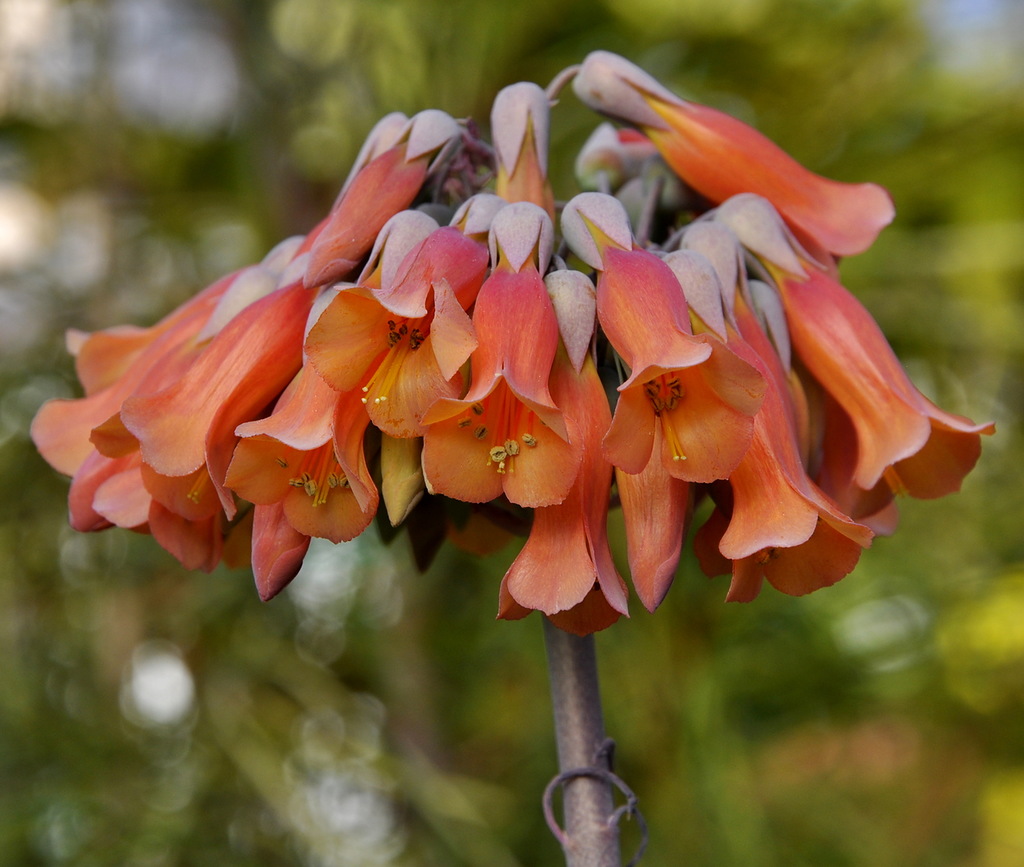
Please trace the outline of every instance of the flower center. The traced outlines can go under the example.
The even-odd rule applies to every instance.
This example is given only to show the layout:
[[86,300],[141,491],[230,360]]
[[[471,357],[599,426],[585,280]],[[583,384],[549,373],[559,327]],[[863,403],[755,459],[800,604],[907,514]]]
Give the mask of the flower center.
[[533,432],[536,416],[528,407],[515,397],[505,383],[501,381],[494,392],[482,401],[473,403],[457,422],[459,428],[471,433],[474,438],[487,446],[487,466],[493,465],[499,474],[515,472],[515,459],[522,453],[524,447],[528,450],[537,447],[538,441]]
[[387,351],[375,371],[362,389],[365,396],[361,399],[364,404],[371,402],[378,404],[388,401],[388,395],[399,375],[408,353],[418,351],[429,332],[428,317],[420,319],[388,320]]
[[[287,481],[290,486],[302,489],[313,501],[312,506],[319,506],[326,502],[329,495],[336,488],[347,488],[351,485],[335,457],[332,443],[328,442],[318,448],[304,453],[298,467],[298,474]],[[278,463],[284,467],[288,464],[284,459],[278,458]]]
[[676,371],[658,376],[644,383],[643,389],[654,410],[655,414],[662,422],[662,428],[668,444],[672,452],[674,461],[687,460],[686,455],[677,431],[672,423],[671,414],[677,409],[687,395]]

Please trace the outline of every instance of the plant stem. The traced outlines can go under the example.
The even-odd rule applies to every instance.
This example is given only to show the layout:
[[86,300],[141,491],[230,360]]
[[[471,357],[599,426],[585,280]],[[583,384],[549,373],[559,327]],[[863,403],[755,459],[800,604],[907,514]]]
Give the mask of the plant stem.
[[[610,781],[592,773],[610,772],[610,757],[606,744],[599,689],[594,640],[592,635],[581,637],[562,631],[545,618],[544,627],[553,705],[560,775],[564,775],[563,822],[564,833],[557,833],[564,850],[567,867],[621,867],[617,822],[611,818],[615,808]],[[591,775],[572,772],[591,770]]]

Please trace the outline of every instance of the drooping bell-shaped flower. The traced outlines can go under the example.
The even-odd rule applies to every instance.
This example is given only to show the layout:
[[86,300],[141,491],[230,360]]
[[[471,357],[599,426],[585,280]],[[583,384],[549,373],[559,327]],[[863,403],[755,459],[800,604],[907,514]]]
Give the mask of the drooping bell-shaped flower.
[[750,192],[769,198],[793,227],[837,256],[863,252],[894,216],[893,204],[884,189],[873,184],[845,184],[811,173],[759,132],[727,114],[677,97],[646,72],[619,56],[606,51],[596,51],[587,56],[572,83],[579,98],[596,111],[639,127],[656,145],[668,163],[684,181],[716,204],[739,193]]
[[585,357],[580,371],[576,372],[562,348],[552,372],[551,389],[555,401],[580,433],[583,455],[579,472],[566,498],[560,503],[534,509],[533,524],[527,542],[503,578],[499,599],[499,618],[514,619],[536,609],[546,614],[557,626],[579,635],[605,628],[627,612],[625,585],[616,571],[609,548],[606,528],[612,467],[601,455],[601,442],[612,418],[604,389],[591,357]]
[[[779,339],[773,342],[761,324],[775,317],[753,307],[756,292],[723,290],[713,265],[699,253],[689,251],[669,257],[684,286],[701,287],[691,300],[691,310],[702,311],[694,320],[695,328],[725,328],[726,338],[733,351],[760,371],[768,387],[755,420],[750,448],[727,480],[711,486],[717,509],[698,533],[696,545],[702,568],[710,575],[732,572],[733,579],[727,599],[746,602],[756,596],[765,577],[782,592],[799,595],[836,582],[854,568],[862,548],[869,544],[873,533],[841,511],[808,477],[800,451],[799,418],[790,392],[788,376],[778,350]],[[715,293],[723,296],[715,311]]]
[[651,252],[635,247],[623,207],[612,197],[596,193],[583,193],[569,202],[562,214],[563,233],[574,252],[599,272],[597,284],[597,313],[604,333],[630,372],[619,388],[619,400],[604,447],[607,458],[626,473],[638,474],[647,466],[655,443],[655,428],[661,428],[661,461],[667,474],[685,481],[708,482],[729,476],[747,449],[764,386],[760,374],[712,335],[693,335],[682,287],[670,268]]
[[980,435],[994,433],[993,424],[976,424],[938,408],[913,385],[878,326],[865,308],[826,270],[812,260],[790,235],[769,202],[757,196],[742,196],[721,206],[714,217],[732,227],[743,245],[760,260],[778,286],[785,308],[794,350],[808,370],[845,413],[856,432],[857,460],[852,480],[860,489],[871,491],[883,477],[894,491],[920,497],[936,497],[956,491],[980,455]]
[[240,425],[236,432],[240,438],[226,476],[226,485],[248,501],[260,506],[282,503],[283,517],[301,535],[325,538],[335,542],[348,541],[364,531],[376,511],[379,495],[368,469],[362,440],[369,422],[356,393],[338,394],[309,367],[300,370],[268,417]]
[[469,502],[483,503],[504,495],[512,502],[528,508],[562,503],[576,476],[581,458],[581,444],[570,423],[553,401],[548,384],[558,345],[558,323],[541,275],[551,256],[553,231],[550,219],[538,205],[516,202],[497,212],[490,233],[492,271],[477,295],[473,313],[473,327],[479,343],[471,357],[472,381],[464,399],[442,398],[426,413],[423,462],[427,485],[433,492]]
[[57,468],[74,474],[69,502],[72,526],[90,531],[113,525],[149,532],[188,568],[212,569],[222,557],[224,535],[235,531],[224,520],[234,515],[234,504],[227,510],[204,457],[190,470],[173,475],[163,474],[146,460],[137,437],[125,427],[121,414],[123,403],[172,389],[202,357],[215,335],[226,327],[248,303],[272,293],[281,281],[295,282],[299,275],[295,263],[310,239],[292,239],[279,245],[261,262],[215,283],[151,329],[97,334],[85,339],[78,348],[83,379],[91,393],[79,400],[50,402],[39,411],[32,430],[41,451]]
[[[344,392],[360,386],[368,415],[377,427],[394,438],[423,435],[422,416],[437,399],[455,397],[462,393],[461,367],[477,344],[466,308],[472,304],[487,272],[487,248],[453,227],[435,228],[420,240],[405,233],[391,236],[382,249],[381,266],[364,280],[364,285],[347,287],[336,293],[307,334],[306,351],[312,364],[332,388]],[[398,244],[401,261],[395,269],[384,269],[385,254]]]

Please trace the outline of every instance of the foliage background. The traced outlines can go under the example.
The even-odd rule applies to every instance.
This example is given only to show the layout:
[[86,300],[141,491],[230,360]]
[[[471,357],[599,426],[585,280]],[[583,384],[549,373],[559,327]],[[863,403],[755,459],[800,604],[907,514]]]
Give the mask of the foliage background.
[[[65,526],[66,482],[34,455],[26,429],[44,398],[77,394],[62,331],[151,322],[222,272],[259,258],[279,237],[307,230],[330,203],[364,134],[383,112],[437,107],[485,122],[494,92],[520,78],[542,83],[598,46],[623,53],[679,91],[750,121],[815,170],[845,180],[876,180],[892,190],[899,216],[871,251],[843,264],[846,282],[873,311],[920,386],[947,408],[1000,424],[960,497],[905,504],[897,537],[880,540],[841,585],[799,600],[768,591],[750,606],[723,605],[724,589],[685,560],[666,604],[598,636],[608,729],[618,742],[618,769],[639,795],[652,834],[646,865],[961,865],[1007,867],[1024,863],[1024,479],[1020,470],[1024,251],[1024,7],[1012,0],[528,0],[504,4],[458,0],[0,0],[0,735],[0,863],[15,865],[528,865],[560,861],[540,818],[539,795],[555,766],[539,620],[494,623],[497,583],[514,550],[479,562],[449,550],[427,575],[416,575],[402,546],[385,549],[371,539],[315,550],[293,588],[271,604],[259,603],[247,572],[185,573],[149,540],[118,531],[79,537]],[[555,170],[563,179],[594,120],[568,95],[554,113]]]

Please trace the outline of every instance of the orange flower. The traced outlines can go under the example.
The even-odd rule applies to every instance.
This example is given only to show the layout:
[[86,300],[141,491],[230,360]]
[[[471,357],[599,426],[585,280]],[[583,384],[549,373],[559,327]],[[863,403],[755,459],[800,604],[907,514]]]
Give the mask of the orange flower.
[[807,234],[835,255],[848,255],[865,251],[895,214],[887,191],[873,184],[845,184],[811,173],[756,130],[722,112],[678,98],[649,75],[620,56],[599,50],[586,57],[572,85],[579,98],[594,110],[638,126],[658,148],[668,163],[684,181],[716,204],[738,193],[753,192],[768,198],[796,230]]
[[[120,420],[126,430],[138,440],[144,463],[162,477],[187,477],[204,468],[225,511],[230,518],[236,509],[233,500],[222,484],[236,442],[235,427],[259,415],[281,392],[300,367],[303,330],[313,297],[299,282],[277,290],[248,306],[222,329],[176,382],[155,393],[130,397],[121,405]],[[190,493],[185,499],[194,499],[199,493]]]
[[619,387],[619,400],[604,446],[607,459],[627,473],[638,474],[647,466],[655,443],[655,429],[660,427],[661,463],[668,474],[683,481],[706,482],[727,477],[746,451],[765,384],[758,372],[711,334],[692,335],[684,293],[671,269],[660,259],[645,250],[634,248],[625,213],[617,201],[599,193],[585,193],[574,198],[563,211],[563,232],[576,253],[599,272],[597,284],[597,313],[605,334],[631,373]]
[[142,381],[154,371],[163,369],[171,358],[192,353],[195,348],[195,338],[204,326],[220,298],[238,275],[232,274],[216,282],[156,325],[147,329],[116,328],[86,336],[75,333],[69,334],[68,346],[76,355],[76,367],[86,392],[83,398],[50,400],[42,406],[32,422],[31,435],[36,447],[47,461],[60,472],[73,475],[95,449],[90,439],[90,431],[118,412],[124,399],[133,393]]
[[367,412],[375,425],[394,437],[409,437],[423,434],[422,416],[437,399],[455,397],[463,391],[460,369],[476,345],[470,320],[463,308],[471,305],[487,271],[487,250],[452,227],[436,230],[409,251],[391,280],[378,289],[351,287],[338,292],[308,333],[306,348],[312,364],[333,388],[346,392],[361,383]]
[[875,321],[860,302],[791,240],[786,240],[777,214],[764,199],[745,197],[718,211],[716,218],[733,227],[742,243],[762,260],[782,294],[794,348],[806,368],[845,412],[856,431],[857,459],[852,482],[867,492],[883,478],[895,492],[923,498],[938,497],[958,490],[980,455],[980,435],[994,433],[994,424],[974,424],[965,418],[942,411],[920,393],[908,377]]
[[[625,585],[615,569],[607,539],[606,525],[612,467],[601,455],[600,444],[612,417],[594,362],[587,357],[579,374],[574,370],[563,348],[557,355],[550,386],[556,402],[579,431],[584,455],[580,470],[566,498],[560,503],[535,509],[530,537],[503,579],[499,599],[499,618],[516,619],[535,609],[546,613],[557,626],[582,635],[604,628],[627,611]],[[581,605],[594,589],[600,592],[587,605],[586,617],[560,616]]]
[[[236,432],[240,438],[228,469],[225,485],[259,507],[281,503],[283,517],[299,535],[323,537],[336,542],[351,540],[366,528],[376,511],[379,496],[366,463],[362,440],[369,422],[356,391],[339,395],[310,368],[302,369],[285,391],[269,417],[239,425]],[[254,545],[263,543],[259,533],[254,533]]]
[[580,465],[581,447],[547,388],[558,343],[558,325],[541,274],[551,254],[552,226],[544,210],[529,203],[515,203],[498,212],[491,230],[492,272],[480,289],[474,308],[473,325],[480,343],[471,356],[472,383],[464,399],[442,398],[426,413],[423,461],[427,486],[434,492],[469,502],[487,502],[505,494],[510,501],[529,508],[560,503],[569,491]]

